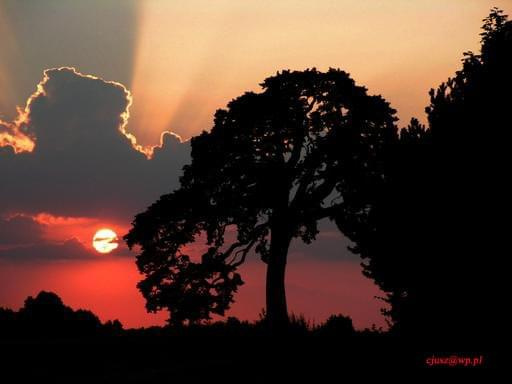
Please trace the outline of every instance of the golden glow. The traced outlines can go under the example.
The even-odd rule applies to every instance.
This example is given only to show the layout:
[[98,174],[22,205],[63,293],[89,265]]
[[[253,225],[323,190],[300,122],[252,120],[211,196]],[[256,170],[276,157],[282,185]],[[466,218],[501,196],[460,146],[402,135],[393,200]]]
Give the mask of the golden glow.
[[211,128],[215,109],[223,107],[233,98],[249,90],[258,90],[261,80],[281,69],[303,69],[314,66],[321,70],[336,67],[347,70],[358,83],[367,86],[371,94],[382,94],[397,110],[403,127],[413,115],[426,122],[424,109],[428,102],[428,90],[446,79],[459,69],[462,52],[470,50],[478,51],[481,21],[495,5],[511,13],[510,0],[467,0],[463,1],[429,0],[360,0],[320,0],[312,2],[303,0],[260,1],[194,0],[189,2],[143,1],[140,11],[134,71],[131,86],[135,100],[129,127],[142,144],[156,143],[162,130],[170,130],[188,138]]
[[210,128],[215,110],[225,105],[228,100],[244,90],[248,86],[257,86],[258,81],[252,84],[249,78],[241,80],[237,74],[247,61],[242,58],[245,54],[244,42],[240,40],[240,34],[231,31],[232,24],[242,26],[244,18],[240,7],[229,5],[225,2],[184,2],[180,3],[168,2],[147,2],[143,3],[139,17],[138,35],[132,87],[134,98],[134,105],[131,113],[130,128],[142,143],[154,143],[160,138],[163,131],[172,131],[183,137],[188,138]]
[[15,153],[28,152],[34,151],[36,138],[33,134],[29,133],[29,118],[31,105],[34,99],[41,95],[45,95],[44,86],[48,80],[48,77],[46,71],[44,71],[43,78],[36,86],[36,91],[30,95],[24,108],[17,107],[17,116],[15,120],[11,122],[7,122],[0,120],[0,147],[9,146],[13,148]]
[[[424,107],[428,104],[428,90],[445,80],[460,68],[460,59],[464,51],[478,51],[481,21],[495,5],[512,15],[510,0],[392,0],[318,0],[314,2],[303,0],[258,1],[210,0],[193,0],[185,2],[152,0],[141,0],[137,5],[137,26],[133,62],[127,63],[133,70],[130,86],[133,96],[133,106],[124,112],[120,129],[128,138],[134,148],[150,157],[155,144],[160,145],[162,131],[173,131],[186,139],[211,128],[215,109],[223,107],[233,98],[248,90],[258,90],[263,79],[281,69],[302,69],[314,66],[321,70],[337,67],[348,71],[357,82],[367,86],[371,94],[382,94],[397,110],[403,127],[413,115],[425,121]],[[0,3],[0,120],[14,111],[13,100],[18,100],[17,84],[36,68],[48,63],[26,60],[26,51],[34,51],[29,40],[18,41],[14,23],[4,5]],[[12,145],[17,152],[30,151],[34,140],[22,129],[2,123],[0,145]],[[74,54],[65,60],[86,69],[86,63],[77,62]],[[109,57],[103,57],[97,64],[101,69],[101,61],[110,62]],[[61,42],[67,42],[64,34]]]
[[100,253],[104,254],[109,253],[116,249],[119,245],[118,242],[118,238],[116,234],[112,229],[104,228],[97,231],[94,236],[92,244],[95,249]]
[[0,120],[0,147],[12,146],[15,153],[32,152],[35,146],[34,139],[30,136],[21,131],[16,124],[4,122]]
[[[0,36],[3,36],[0,40],[0,52],[2,52],[0,59],[0,124],[3,115],[8,111],[4,110],[10,103],[11,99],[16,99],[17,89],[13,85],[12,71],[13,63],[15,63],[23,66],[23,60],[20,59],[19,45],[10,25],[10,21],[4,9],[5,5],[0,2]],[[0,147],[2,144],[2,138],[0,132]]]

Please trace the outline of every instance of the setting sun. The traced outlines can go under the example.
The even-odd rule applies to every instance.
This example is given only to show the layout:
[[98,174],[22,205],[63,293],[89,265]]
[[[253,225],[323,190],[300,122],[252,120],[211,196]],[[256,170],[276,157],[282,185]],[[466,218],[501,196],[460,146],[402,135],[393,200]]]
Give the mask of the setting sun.
[[97,231],[94,236],[92,244],[95,249],[100,253],[104,254],[109,253],[115,249],[119,246],[117,237],[116,233],[112,230],[107,228],[104,228]]

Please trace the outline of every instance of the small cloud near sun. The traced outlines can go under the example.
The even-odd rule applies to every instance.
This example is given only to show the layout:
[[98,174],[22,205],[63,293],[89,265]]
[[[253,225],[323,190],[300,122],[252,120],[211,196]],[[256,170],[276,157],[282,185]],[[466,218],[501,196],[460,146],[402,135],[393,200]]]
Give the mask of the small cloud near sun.
[[67,261],[90,259],[97,257],[97,252],[108,253],[113,257],[133,257],[133,253],[128,249],[125,243],[120,240],[116,233],[126,233],[127,227],[118,223],[110,226],[116,230],[108,228],[97,229],[101,220],[93,218],[79,217],[59,217],[44,213],[33,216],[25,214],[16,214],[0,216],[0,260],[7,260],[15,262],[36,261],[69,260]]

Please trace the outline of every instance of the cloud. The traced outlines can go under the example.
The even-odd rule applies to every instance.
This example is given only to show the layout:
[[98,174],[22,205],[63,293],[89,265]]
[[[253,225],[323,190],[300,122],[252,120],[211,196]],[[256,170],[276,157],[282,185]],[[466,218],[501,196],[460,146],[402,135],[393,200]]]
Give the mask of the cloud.
[[28,99],[24,109],[17,107],[17,118],[11,122],[4,121],[0,119],[0,149],[3,147],[7,147],[11,149],[11,152],[17,153],[28,152],[33,152],[35,145],[35,137],[30,131],[29,126],[27,123],[31,108],[32,101],[43,93],[42,85],[47,79],[45,74],[43,82],[39,83],[35,91]]
[[[35,217],[20,214],[0,218],[0,260],[7,260],[17,262],[40,260],[71,260],[88,259],[93,257],[97,257],[95,253],[92,249],[87,247],[77,238],[73,238],[62,241],[53,241],[46,238],[45,234],[51,225],[48,220],[41,220],[38,216]],[[126,248],[117,254],[126,255]],[[40,216],[45,219],[47,215]]]
[[41,69],[65,65],[78,66],[88,73],[97,74],[106,79],[115,79],[129,86],[133,75],[139,25],[143,3],[136,0],[100,0],[74,1],[51,0],[35,1],[1,0],[0,5],[0,65],[0,116],[8,116],[14,118],[16,105],[23,105],[41,78]]
[[14,152],[29,152],[33,150],[35,144],[33,138],[28,135],[19,129],[19,125],[14,123],[8,123],[0,120],[0,147],[10,146]]
[[[134,136],[128,133],[129,110],[132,100],[130,92],[121,84],[82,74],[73,68],[66,67],[46,70],[42,79],[15,121],[1,124],[5,139],[0,145],[0,172],[2,179],[0,190],[0,214],[19,212],[34,214],[45,212],[59,216],[114,217],[128,219],[143,209],[161,195],[176,188],[182,166],[188,162],[190,157],[189,143],[180,141],[179,137],[168,132],[163,134],[161,145],[155,148],[141,148]],[[21,131],[23,140],[32,139],[33,148],[23,147],[14,139]],[[153,158],[147,159],[148,155],[154,150]]]
[[0,249],[3,247],[37,243],[42,242],[44,230],[44,225],[35,220],[34,218],[21,215],[15,215],[15,216],[4,218],[0,218]]
[[[56,217],[46,214],[41,214],[34,216],[30,216],[23,214],[12,215],[0,219],[0,260],[7,260],[15,262],[42,260],[72,260],[97,259],[99,255],[97,251],[93,249],[91,239],[95,230],[84,237],[69,237],[69,233],[75,233],[83,236],[77,226],[88,226],[91,219],[83,218],[72,218]],[[119,242],[119,246],[107,255],[101,255],[102,258],[111,257],[133,257],[134,253],[129,250],[124,242]],[[71,227],[71,231],[61,231],[62,226]]]
[[[55,218],[45,214],[38,215],[34,217],[22,214],[17,214],[12,216],[0,217],[0,260],[7,260],[17,262],[40,260],[72,260],[89,259],[97,256],[97,254],[92,248],[85,245],[77,238],[68,238],[64,240],[57,241],[53,239],[49,239],[47,235],[54,227],[59,225],[63,218]],[[111,255],[116,256],[124,256],[128,254],[126,246],[122,245],[121,249]],[[67,221],[73,221],[72,218]]]
[[87,248],[78,240],[74,238],[58,243],[42,243],[25,246],[20,246],[2,250],[0,248],[0,259],[8,260],[18,262],[41,260],[76,260],[93,258],[98,256],[93,251]]

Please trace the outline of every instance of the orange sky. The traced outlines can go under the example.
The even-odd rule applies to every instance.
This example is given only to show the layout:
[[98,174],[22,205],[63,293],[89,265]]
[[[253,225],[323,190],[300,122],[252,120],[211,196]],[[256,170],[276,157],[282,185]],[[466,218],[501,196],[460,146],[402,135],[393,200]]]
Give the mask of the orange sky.
[[142,144],[157,144],[162,131],[169,129],[187,138],[211,126],[214,111],[247,90],[255,90],[263,79],[281,69],[301,69],[314,66],[318,68],[338,67],[351,73],[358,83],[368,86],[371,93],[381,93],[397,110],[403,126],[413,115],[424,120],[424,108],[428,101],[427,91],[458,70],[463,51],[478,50],[478,35],[482,20],[494,5],[512,13],[511,0],[289,0],[269,1],[198,0],[184,1],[143,0],[95,0],[65,3],[55,0],[32,2],[4,0],[0,5],[0,118],[13,118],[16,105],[23,105],[41,78],[43,69],[70,65],[80,71],[125,84],[135,97],[128,129],[134,133]]
[[372,0],[323,0],[313,1],[294,0],[266,1],[205,1],[184,2],[144,1],[140,10],[132,87],[134,102],[130,127],[143,142],[155,142],[160,131],[167,128],[187,138],[210,127],[215,109],[222,107],[231,99],[247,90],[256,90],[263,79],[281,69],[294,69],[339,67],[350,72],[358,83],[366,85],[372,93],[382,93],[398,111],[402,126],[413,116],[425,120],[424,109],[428,101],[428,90],[443,81],[458,69],[462,52],[478,49],[478,36],[481,20],[493,5],[511,9],[510,1],[462,0]]

